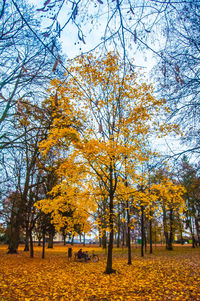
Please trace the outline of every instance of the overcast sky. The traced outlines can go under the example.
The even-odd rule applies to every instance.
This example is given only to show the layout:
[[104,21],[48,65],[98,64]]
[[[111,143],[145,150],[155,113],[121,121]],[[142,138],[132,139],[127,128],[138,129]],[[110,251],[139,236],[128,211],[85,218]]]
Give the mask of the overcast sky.
[[[85,27],[84,28],[87,33],[84,38],[85,40],[85,44],[78,39],[78,35],[77,28],[73,25],[71,21],[61,33],[60,41],[62,45],[63,53],[70,59],[82,53],[94,48],[101,40],[101,38],[103,35],[105,26],[103,26],[103,18],[101,27],[95,27],[95,30],[91,31]],[[146,82],[151,82],[151,76],[150,72],[152,68],[156,61],[151,52],[141,53],[142,52],[134,53],[134,60],[136,66],[141,66],[146,78]],[[183,150],[183,146],[177,143],[177,137],[170,136],[163,139],[157,139],[152,142],[152,147],[155,147],[155,149],[159,149],[162,153],[172,154],[177,152]],[[28,0],[29,3],[34,5],[38,8],[44,7],[43,6],[44,1],[38,0]],[[62,26],[66,21],[66,15],[63,13],[61,13],[59,17],[59,21]],[[63,9],[62,12],[71,9],[70,7]],[[46,25],[45,21],[43,21],[43,25]],[[91,24],[89,24],[88,28],[91,28]],[[106,18],[104,22],[106,24]]]

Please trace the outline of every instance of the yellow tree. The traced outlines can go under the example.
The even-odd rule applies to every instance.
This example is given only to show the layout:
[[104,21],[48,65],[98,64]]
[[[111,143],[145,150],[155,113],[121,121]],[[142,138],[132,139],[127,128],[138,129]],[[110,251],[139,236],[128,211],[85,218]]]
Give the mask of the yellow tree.
[[[48,137],[41,145],[44,154],[53,148],[59,157],[63,157],[63,162],[57,172],[60,178],[60,184],[54,189],[55,193],[51,206],[57,212],[55,200],[62,201],[55,197],[58,193],[68,200],[69,204],[75,208],[82,208],[86,212],[95,210],[95,196],[92,190],[91,181],[100,182],[106,194],[108,213],[108,222],[109,238],[107,264],[105,272],[109,274],[114,272],[112,265],[113,238],[114,230],[115,207],[119,193],[125,195],[130,192],[130,185],[126,185],[129,179],[133,185],[134,179],[128,176],[136,169],[136,165],[148,158],[144,155],[147,139],[153,133],[167,132],[171,127],[160,123],[152,122],[155,115],[163,109],[167,111],[164,100],[157,100],[153,95],[153,88],[142,81],[139,75],[130,71],[129,65],[124,67],[124,63],[116,53],[110,53],[106,55],[98,58],[90,54],[86,56],[79,57],[70,63],[68,70],[74,76],[70,78],[66,74],[67,80],[64,84],[56,80],[52,82],[51,96],[49,101],[55,109],[55,121]],[[77,209],[77,216],[81,215],[81,211]],[[44,201],[42,207],[46,206]]]
[[[87,190],[90,188],[84,183],[83,179],[86,174],[83,166],[74,162],[71,154],[66,161],[59,164],[61,165],[57,168],[58,182],[48,194],[48,198],[42,200],[37,202],[37,208],[42,210],[46,214],[51,214],[52,223],[55,225],[57,231],[59,231],[63,228],[65,228],[65,231],[73,236],[77,234],[84,233],[88,233],[91,229],[91,225],[89,219],[90,215],[90,211],[92,208],[91,203],[89,202]],[[93,206],[93,212],[96,208]],[[66,170],[68,171],[66,174]]]
[[[160,209],[160,214],[162,211],[163,219],[163,223],[164,233],[166,241],[166,249],[169,250],[173,250],[173,246],[172,245],[174,237],[175,227],[175,218],[180,216],[178,215],[183,215],[184,209],[186,208],[184,199],[181,197],[183,196],[185,192],[185,188],[183,186],[175,184],[167,178],[163,178],[161,182],[158,184],[153,184],[151,188],[152,194],[157,197],[158,202],[158,206]],[[158,213],[159,215],[159,210]]]
[[[37,202],[36,207],[41,210],[46,214],[50,214],[52,223],[55,225],[57,232],[65,229],[65,233],[69,233],[73,236],[82,233],[87,233],[91,230],[91,226],[88,220],[90,215],[86,208],[83,208],[82,204],[83,194],[80,197],[79,183],[81,180],[78,175],[83,173],[83,167],[77,165],[74,169],[73,160],[73,156],[71,156],[69,161],[62,159],[67,157],[70,152],[70,148],[72,141],[78,141],[78,130],[80,130],[82,125],[82,113],[78,108],[74,109],[65,92],[65,84],[58,80],[51,81],[52,87],[49,91],[51,96],[43,103],[46,111],[48,111],[51,116],[52,121],[47,138],[40,143],[40,148],[45,157],[49,156],[54,158],[54,162],[53,166],[50,165],[45,168],[50,171],[52,168],[56,169],[56,175],[58,179],[57,183],[52,190],[48,192],[46,198]],[[64,178],[63,169],[68,169],[70,172]]]

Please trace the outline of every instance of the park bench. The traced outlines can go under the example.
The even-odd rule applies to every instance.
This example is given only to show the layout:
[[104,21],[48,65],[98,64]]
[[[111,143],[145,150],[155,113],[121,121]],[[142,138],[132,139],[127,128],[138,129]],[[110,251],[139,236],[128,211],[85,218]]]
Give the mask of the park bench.
[[90,255],[88,253],[88,257],[86,258],[83,257],[79,258],[78,257],[78,252],[74,254],[74,259],[75,261],[79,261],[82,262],[80,261],[86,262],[90,261],[94,262],[98,262],[99,261],[99,257],[98,255],[93,253]]

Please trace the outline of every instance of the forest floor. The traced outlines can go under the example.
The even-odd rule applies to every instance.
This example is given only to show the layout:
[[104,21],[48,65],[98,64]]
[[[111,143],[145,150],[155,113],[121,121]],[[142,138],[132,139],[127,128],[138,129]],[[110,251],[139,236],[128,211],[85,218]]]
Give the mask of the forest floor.
[[[100,261],[96,263],[92,262],[86,262],[68,261],[67,254],[68,246],[55,245],[53,249],[46,249],[45,259],[41,259],[41,247],[34,247],[35,254],[33,260],[29,256],[29,252],[23,252],[23,246],[20,246],[18,254],[10,255],[7,254],[7,246],[0,244],[0,301],[6,300],[7,301],[46,301],[44,300],[71,301],[93,301],[100,300],[104,301],[119,300],[158,300],[162,301],[167,300],[185,300],[196,301],[200,300],[200,248],[192,249],[190,245],[180,246],[175,246],[174,251],[165,251],[164,247],[158,246],[154,249],[153,254],[147,254],[141,259],[139,249],[133,249],[132,256],[132,265],[127,265],[127,249],[114,249],[113,260],[113,267],[117,273],[109,275],[104,274],[106,263],[106,256],[105,251],[98,247],[94,246],[81,247],[84,250],[88,250],[90,254],[92,250],[99,255]],[[77,252],[80,246],[73,246],[73,252]]]

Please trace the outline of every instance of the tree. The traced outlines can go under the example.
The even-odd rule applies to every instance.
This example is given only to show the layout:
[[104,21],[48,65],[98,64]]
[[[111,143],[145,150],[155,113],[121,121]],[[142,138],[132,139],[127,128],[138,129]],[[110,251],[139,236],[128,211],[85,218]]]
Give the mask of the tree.
[[158,198],[159,206],[160,210],[162,213],[163,222],[163,226],[166,243],[166,249],[169,250],[173,250],[173,248],[172,244],[174,240],[175,228],[176,223],[175,222],[175,218],[179,219],[179,215],[183,215],[183,214],[185,207],[185,203],[183,198],[182,197],[185,191],[184,187],[180,185],[174,184],[173,182],[166,178],[162,178],[162,179],[159,184],[153,184],[151,188],[157,196]]
[[36,165],[37,158],[39,154],[38,145],[38,141],[40,134],[40,130],[35,131],[36,137],[35,135],[34,140],[31,134],[29,137],[27,125],[24,125],[25,134],[23,138],[23,142],[21,139],[21,146],[24,146],[25,153],[22,157],[22,164],[24,163],[23,161],[25,158],[25,166],[21,165],[21,169],[19,169],[18,180],[17,187],[19,196],[20,196],[19,200],[17,204],[17,209],[15,215],[15,226],[11,228],[9,243],[9,253],[16,253],[18,248],[19,240],[19,235],[21,226],[25,223],[27,224],[27,230],[29,234],[29,224],[33,221],[33,217],[31,218],[34,200],[33,193],[33,187],[38,186],[38,179],[34,173]]
[[20,235],[20,227],[18,219],[21,219],[22,217],[19,211],[19,205],[21,201],[21,196],[18,191],[10,194],[7,199],[4,200],[4,208],[8,209],[8,205],[10,207],[9,212],[9,218],[7,218],[7,233],[9,245],[9,253],[17,253],[17,248],[19,243]]
[[[54,108],[54,120],[47,139],[40,145],[44,155],[53,150],[63,162],[57,171],[60,183],[54,187],[51,193],[53,199],[41,201],[39,206],[44,211],[51,207],[54,223],[63,223],[59,211],[67,210],[71,206],[74,210],[76,215],[73,221],[81,217],[81,213],[95,210],[93,193],[91,189],[91,181],[101,182],[105,192],[104,196],[107,201],[109,237],[106,273],[114,272],[112,265],[112,257],[115,211],[118,194],[122,195],[125,201],[134,189],[134,178],[130,176],[135,173],[137,164],[147,159],[147,154],[145,150],[147,139],[154,132],[169,132],[173,127],[151,121],[159,110],[164,109],[164,101],[155,99],[152,94],[152,87],[139,80],[136,73],[131,72],[129,68],[125,68],[118,55],[114,53],[109,53],[103,57],[97,58],[91,55],[80,57],[74,60],[73,64],[68,68],[74,77],[63,83],[58,80],[52,81],[51,95],[49,101]],[[122,179],[126,179],[126,173],[131,185],[126,185]],[[64,157],[63,149],[68,156]],[[57,92],[55,100],[55,91]]]
[[10,144],[17,140],[16,133],[13,124],[13,120],[16,114],[23,115],[23,105],[27,100],[36,105],[40,103],[46,93],[46,86],[50,80],[54,76],[53,69],[52,71],[55,59],[60,51],[60,46],[55,38],[53,42],[54,48],[52,53],[45,49],[38,39],[40,39],[44,36],[40,32],[40,20],[36,17],[32,8],[27,4],[20,0],[18,2],[21,12],[26,18],[26,22],[22,19],[20,14],[16,9],[12,1],[3,1],[3,5],[1,13],[0,36],[0,53],[1,57],[0,70],[0,107],[1,111],[0,120],[0,149],[4,149]]
[[200,230],[199,225],[200,211],[199,196],[200,198],[199,191],[199,180],[198,169],[190,163],[189,162],[188,157],[184,156],[181,162],[181,164],[179,168],[178,177],[179,181],[184,188],[185,188],[184,199],[186,203],[186,219],[187,217],[186,223],[186,227],[190,229],[192,240],[193,248],[197,242],[197,241],[200,242]]
[[157,66],[160,70],[157,80],[161,79],[160,84],[158,88],[160,92],[168,101],[172,111],[171,114],[172,119],[175,119],[180,125],[183,130],[183,141],[187,146],[187,151],[190,151],[195,154],[199,155],[199,110],[200,106],[199,99],[199,65],[200,43],[199,37],[200,31],[199,21],[200,7],[198,1],[179,1],[174,4],[170,14],[167,15],[164,25],[164,31],[166,35],[165,42],[160,52],[160,61]]
[[[51,38],[53,44],[56,38],[61,36],[67,26],[70,32],[71,26],[76,32],[73,41],[73,48],[78,47],[78,55],[84,51],[88,52],[98,48],[105,50],[111,48],[119,51],[125,62],[129,62],[131,70],[135,68],[135,64],[130,61],[130,53],[140,51],[148,50],[152,52],[156,56],[159,61],[159,80],[162,76],[163,82],[158,88],[163,96],[169,100],[170,105],[173,109],[172,116],[176,118],[180,123],[184,124],[183,129],[187,129],[184,136],[184,142],[192,144],[191,151],[199,153],[198,139],[199,135],[199,129],[197,125],[199,123],[198,114],[199,106],[198,97],[199,81],[198,77],[199,29],[199,6],[198,2],[190,0],[166,1],[149,0],[131,1],[114,1],[108,4],[101,1],[76,1],[70,2],[57,0],[53,1],[44,1],[43,7],[38,8],[36,11],[39,16],[45,17],[48,21],[48,26],[44,30],[43,34],[46,39]],[[13,5],[20,14],[21,19],[29,25],[30,21],[25,18],[25,14],[16,1],[12,0]],[[49,44],[47,40],[40,38],[36,33],[36,38],[42,47],[50,52]],[[91,46],[87,39],[92,34],[100,38]],[[5,14],[6,1],[3,1],[1,16]],[[35,32],[34,28],[28,27],[31,33]],[[60,18],[64,11],[66,18]],[[192,121],[195,126],[190,126]],[[101,17],[107,15],[107,18]]]
[[[15,229],[20,228],[25,222],[27,226],[27,242],[28,240],[28,221],[34,200],[31,196],[33,195],[33,181],[35,183],[36,179],[41,180],[32,172],[35,170],[38,153],[38,142],[45,129],[41,129],[41,124],[37,118],[42,115],[40,108],[41,102],[46,94],[46,88],[50,80],[54,76],[54,72],[61,75],[60,68],[54,68],[55,63],[55,59],[60,51],[60,47],[56,39],[49,41],[53,44],[51,53],[38,41],[44,36],[40,31],[40,20],[36,17],[32,8],[27,4],[20,0],[18,3],[20,13],[15,7],[12,1],[4,1],[0,15],[1,22],[0,29],[0,52],[2,60],[0,64],[0,108],[1,112],[0,119],[0,147],[1,151],[0,160],[0,165],[2,178],[1,183],[2,198],[18,191],[21,195],[21,199],[19,211],[18,225]],[[34,116],[35,120],[30,118],[31,112]],[[21,16],[20,12],[25,16],[25,21]],[[16,252],[17,246],[10,252]],[[24,148],[26,153],[21,153]],[[8,188],[12,186],[12,191]],[[24,220],[20,220],[23,215]],[[16,235],[12,234],[11,238]],[[49,127],[49,123],[45,125]],[[26,213],[25,207],[28,211]]]
[[[158,63],[156,72],[155,85],[159,82],[158,90],[162,96],[167,99],[172,110],[171,118],[180,124],[184,132],[183,141],[187,146],[187,150],[199,155],[199,36],[199,17],[200,7],[198,1],[189,0],[185,1],[180,0],[174,1],[141,0],[139,1],[114,1],[108,4],[103,1],[92,2],[74,1],[70,11],[67,20],[64,24],[60,24],[59,14],[62,14],[63,3],[53,2],[45,2],[43,7],[38,10],[49,18],[52,12],[58,23],[52,22],[48,29],[50,32],[54,27],[57,35],[61,35],[66,26],[74,26],[77,30],[77,34],[74,38],[75,44],[81,43],[81,52],[90,50],[87,47],[89,34],[98,31],[95,35],[100,37],[93,46],[92,49],[100,48],[104,50],[111,47],[119,52],[125,61],[129,61],[130,68],[134,69],[135,65],[130,62],[130,53],[140,51],[144,54],[144,50],[147,50],[154,54]],[[107,18],[102,18],[101,13],[104,17],[106,13]],[[88,21],[84,22],[91,19],[91,27]],[[89,8],[93,6],[92,13]]]
[[[25,250],[28,250],[29,239],[32,243],[32,232],[35,226],[37,215],[33,206],[36,200],[40,199],[42,194],[44,195],[46,191],[50,191],[55,184],[56,179],[53,173],[53,169],[45,170],[45,163],[50,165],[50,161],[48,157],[45,162],[40,158],[39,147],[39,142],[46,137],[46,134],[51,123],[51,119],[49,113],[49,111],[44,108],[40,108],[26,101],[26,102],[23,106],[24,115],[15,117],[15,130],[19,138],[17,142],[9,146],[9,153],[6,152],[7,156],[10,160],[4,164],[6,180],[9,184],[13,180],[13,186],[20,196],[20,198],[17,204],[18,206],[16,211],[11,213],[15,215],[15,227],[13,227],[9,239],[9,253],[13,253],[17,252],[19,241],[19,237],[20,229],[25,229],[26,233],[26,245]],[[33,256],[33,248],[30,248],[31,256]]]

